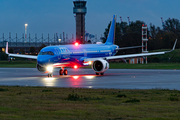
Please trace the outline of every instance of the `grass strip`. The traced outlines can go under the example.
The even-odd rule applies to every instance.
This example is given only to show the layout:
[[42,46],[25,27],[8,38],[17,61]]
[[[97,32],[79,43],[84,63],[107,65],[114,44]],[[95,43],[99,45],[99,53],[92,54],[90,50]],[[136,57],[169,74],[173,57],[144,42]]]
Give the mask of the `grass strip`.
[[147,120],[151,119],[174,120],[180,118],[180,106],[179,102],[180,98],[180,91],[176,90],[161,89],[141,90],[130,90],[108,89],[95,89],[73,88],[61,88],[39,87],[22,87],[16,86],[12,87],[4,86],[0,86],[1,89],[0,94],[0,118],[3,119],[13,120],[36,119],[41,119],[45,120],[52,119],[50,120],[57,119],[108,119],[112,120],[119,119],[138,119]]

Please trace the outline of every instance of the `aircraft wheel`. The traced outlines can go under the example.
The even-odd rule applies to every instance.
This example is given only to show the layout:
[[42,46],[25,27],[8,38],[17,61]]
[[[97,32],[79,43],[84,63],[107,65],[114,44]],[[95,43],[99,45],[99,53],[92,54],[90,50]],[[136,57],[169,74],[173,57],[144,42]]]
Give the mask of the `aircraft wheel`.
[[68,73],[67,69],[64,70],[64,75],[67,75]]
[[53,77],[53,74],[51,72],[50,77]]
[[59,72],[59,75],[63,75],[64,70],[63,72],[62,68]]
[[51,73],[47,75],[49,76],[47,77],[53,77],[53,74]]
[[99,73],[96,73],[96,75],[99,75]]
[[104,75],[104,73],[99,73],[102,75]]

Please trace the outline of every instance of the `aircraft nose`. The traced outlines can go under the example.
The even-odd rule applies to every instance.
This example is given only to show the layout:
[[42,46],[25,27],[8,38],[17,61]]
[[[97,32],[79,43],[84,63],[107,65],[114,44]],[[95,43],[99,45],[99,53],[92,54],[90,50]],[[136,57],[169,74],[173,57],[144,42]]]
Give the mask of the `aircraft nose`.
[[38,56],[37,63],[43,65],[48,63],[49,62],[50,62],[49,58],[47,57]]
[[45,62],[43,59],[39,58],[37,59],[37,63],[43,65]]
[[37,60],[38,64],[42,64],[43,62],[43,60],[41,59],[39,59]]

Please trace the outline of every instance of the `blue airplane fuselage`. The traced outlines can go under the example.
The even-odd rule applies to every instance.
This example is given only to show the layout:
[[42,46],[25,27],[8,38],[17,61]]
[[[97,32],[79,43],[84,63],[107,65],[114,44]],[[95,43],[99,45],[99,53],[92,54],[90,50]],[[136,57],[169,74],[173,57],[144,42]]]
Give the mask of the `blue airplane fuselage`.
[[68,62],[77,63],[82,66],[84,66],[83,61],[86,58],[95,58],[102,57],[113,56],[117,53],[116,48],[118,48],[118,46],[117,45],[113,45],[97,44],[81,44],[77,46],[73,45],[65,45],[49,46],[42,49],[39,54],[37,59],[37,63],[41,65],[44,65],[58,63],[66,63]]

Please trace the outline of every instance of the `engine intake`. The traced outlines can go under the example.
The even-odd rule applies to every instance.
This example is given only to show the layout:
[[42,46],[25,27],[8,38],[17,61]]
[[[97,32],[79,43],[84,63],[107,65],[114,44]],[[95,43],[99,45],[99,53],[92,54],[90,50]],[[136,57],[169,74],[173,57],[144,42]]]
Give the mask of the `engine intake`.
[[92,66],[91,66],[93,70],[97,73],[102,73],[109,69],[109,63],[105,60],[97,60],[93,62]]

